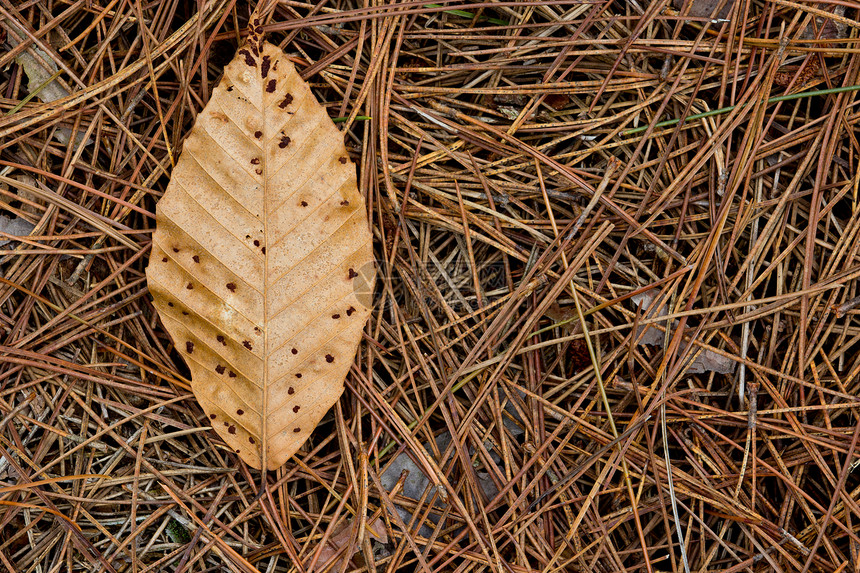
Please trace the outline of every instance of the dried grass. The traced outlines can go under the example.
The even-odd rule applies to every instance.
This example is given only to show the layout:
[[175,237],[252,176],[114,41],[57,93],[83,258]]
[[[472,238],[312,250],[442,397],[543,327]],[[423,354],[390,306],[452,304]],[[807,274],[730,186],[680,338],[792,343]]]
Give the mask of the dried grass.
[[[3,215],[33,223],[31,234],[0,246],[0,568],[12,571],[323,571],[508,571],[857,571],[860,562],[858,453],[860,217],[858,209],[858,4],[775,1],[732,4],[726,21],[688,15],[720,8],[701,0],[686,6],[660,1],[284,2],[268,5],[266,31],[287,50],[343,129],[370,207],[380,273],[377,304],[343,398],[300,453],[264,483],[221,444],[189,394],[186,373],[154,313],[144,279],[155,206],[187,132],[244,32],[251,6],[234,1],[0,0],[0,196]],[[47,56],[39,85],[28,84],[25,68]],[[387,544],[367,530],[382,517]],[[409,477],[386,469],[392,462],[411,469]]]

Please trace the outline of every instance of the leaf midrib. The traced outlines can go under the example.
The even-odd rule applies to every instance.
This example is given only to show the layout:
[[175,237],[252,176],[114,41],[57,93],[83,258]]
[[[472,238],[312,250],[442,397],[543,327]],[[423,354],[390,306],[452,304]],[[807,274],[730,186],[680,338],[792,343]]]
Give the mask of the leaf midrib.
[[[263,227],[263,246],[266,250],[263,263],[263,349],[263,393],[261,409],[261,468],[265,475],[268,465],[269,434],[268,430],[269,368],[270,348],[268,307],[269,289],[268,277],[269,273],[269,259],[271,255],[268,224],[269,216],[268,207],[269,175],[269,152],[271,142],[267,119],[268,107],[264,83],[265,79],[255,73],[255,77],[259,79],[258,83],[261,95],[261,102],[262,132],[260,160],[263,174],[262,190],[261,215]],[[262,62],[266,49],[261,41],[259,61]]]

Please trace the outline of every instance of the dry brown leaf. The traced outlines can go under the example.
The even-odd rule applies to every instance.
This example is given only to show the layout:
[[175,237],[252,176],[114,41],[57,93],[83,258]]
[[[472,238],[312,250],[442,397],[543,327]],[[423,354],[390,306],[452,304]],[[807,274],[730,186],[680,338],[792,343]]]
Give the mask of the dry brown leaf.
[[[345,558],[350,559],[359,548],[357,544],[351,544],[352,552],[347,556],[344,552],[349,552],[351,542],[357,534],[356,521],[345,523],[336,529],[328,539],[326,545],[321,548],[314,569],[309,569],[310,573],[327,570],[333,572],[339,571]],[[378,518],[372,523],[368,523],[366,530],[372,537],[383,543],[387,543],[388,539],[383,520]],[[329,565],[332,560],[335,560],[333,564]]]
[[253,36],[229,65],[188,137],[165,194],[157,205],[157,224],[147,276],[157,311],[191,371],[193,392],[222,439],[252,467],[278,468],[304,443],[325,413],[338,400],[369,314],[375,270],[364,202],[357,189],[355,166],[350,162],[340,133],[282,50]]

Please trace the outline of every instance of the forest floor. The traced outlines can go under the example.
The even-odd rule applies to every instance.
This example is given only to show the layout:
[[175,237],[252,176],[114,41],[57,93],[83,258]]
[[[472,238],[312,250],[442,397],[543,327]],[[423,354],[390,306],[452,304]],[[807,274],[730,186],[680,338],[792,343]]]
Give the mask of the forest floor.
[[272,2],[259,11],[267,40],[282,47],[342,131],[366,203],[378,273],[372,312],[342,396],[296,455],[265,476],[247,465],[219,438],[190,391],[189,373],[153,307],[144,272],[151,250],[155,211],[190,128],[246,36],[253,4],[232,0],[0,0],[0,571],[485,572],[860,572],[860,351],[860,145],[854,125],[860,120],[860,6],[852,2],[605,0]]

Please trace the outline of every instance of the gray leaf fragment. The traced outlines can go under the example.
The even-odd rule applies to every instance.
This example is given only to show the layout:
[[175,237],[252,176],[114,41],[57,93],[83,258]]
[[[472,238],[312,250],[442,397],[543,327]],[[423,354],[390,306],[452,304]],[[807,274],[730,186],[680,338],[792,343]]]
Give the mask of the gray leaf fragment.
[[[19,217],[11,218],[4,215],[0,215],[0,232],[10,235],[20,237],[27,236],[32,232],[34,225],[25,219]],[[7,239],[0,235],[0,246],[4,246],[11,242],[11,239]]]
[[[28,79],[27,89],[31,93],[39,90],[36,96],[42,103],[47,103],[61,99],[70,95],[68,90],[56,79],[50,79],[60,70],[55,61],[44,50],[32,45],[16,57],[16,63],[22,67]],[[7,42],[14,47],[21,43],[18,38],[27,38],[22,29],[8,20],[5,25],[13,33],[7,34]],[[56,139],[66,146],[71,140],[72,130],[64,127],[58,127],[55,132]],[[78,133],[76,137],[76,142],[79,146],[83,141],[83,133]],[[92,140],[87,140],[87,145]]]
[[[395,457],[380,477],[380,484],[388,491],[392,491],[404,470],[409,472],[403,483],[402,496],[417,500],[421,498],[430,484],[430,477],[404,452]],[[498,489],[487,471],[477,471],[478,482],[483,492],[489,499],[493,499],[498,493]],[[444,452],[451,442],[450,432],[444,432],[435,437],[437,451]],[[412,519],[413,514],[404,508],[396,506],[398,512],[404,523],[408,525]],[[422,523],[418,533],[424,537],[430,537],[433,531],[431,527]],[[493,450],[492,444],[488,442],[484,444],[496,464],[502,460]],[[438,508],[443,508],[447,505],[437,496],[433,505]],[[426,499],[432,499],[436,491],[436,487],[432,485]],[[428,518],[434,524],[438,522],[438,517],[431,513]],[[432,454],[429,442],[424,444],[424,448]],[[442,466],[446,460],[437,460],[438,465]],[[521,428],[518,433],[523,433]]]
[[[641,346],[646,345],[655,346],[659,346],[663,344],[664,335],[662,331],[649,325],[640,326],[636,334],[637,339],[641,333],[642,337],[638,344]],[[634,307],[640,306],[644,310],[648,309],[656,298],[657,293],[653,291],[648,291],[630,297]],[[656,318],[668,315],[668,306],[664,304],[657,308],[653,309],[645,315],[646,319]]]
[[[730,374],[734,372],[736,367],[736,362],[730,358],[725,357],[709,349],[704,349],[699,353],[686,370],[688,374],[711,372]],[[656,328],[645,325],[638,328],[637,337],[642,333],[642,338],[637,345],[662,346],[664,341],[664,333]],[[657,297],[657,291],[647,291],[640,294],[632,296],[631,300],[635,306],[640,306],[644,309],[649,308]],[[644,316],[649,319],[662,317],[668,315],[668,305],[665,303],[657,308],[654,308]],[[687,342],[682,342],[679,351],[681,355],[687,353]],[[672,321],[671,328],[676,325],[678,321]],[[699,349],[692,349],[695,354]]]

